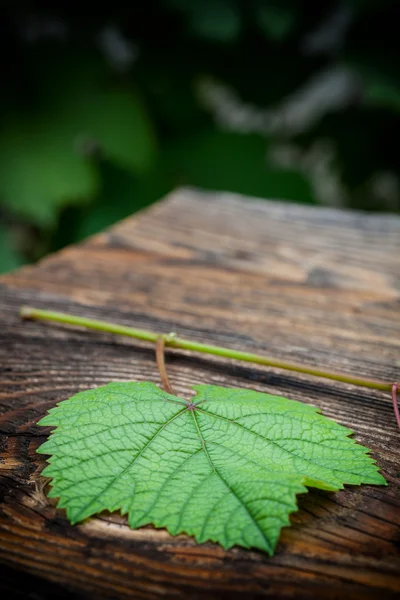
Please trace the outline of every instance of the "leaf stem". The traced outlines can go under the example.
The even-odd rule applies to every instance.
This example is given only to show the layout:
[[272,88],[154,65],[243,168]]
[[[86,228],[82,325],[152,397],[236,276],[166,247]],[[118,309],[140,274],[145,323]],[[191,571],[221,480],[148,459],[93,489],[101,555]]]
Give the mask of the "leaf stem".
[[299,364],[279,360],[275,358],[228,348],[206,344],[178,337],[172,334],[167,335],[93,319],[72,315],[66,313],[37,309],[30,307],[21,307],[20,316],[25,319],[43,320],[77,326],[104,332],[127,336],[146,341],[156,343],[159,338],[163,338],[165,347],[169,347],[197,352],[268,366],[332,380],[358,386],[385,391],[392,391],[392,384],[380,381],[368,379],[317,369]]
[[397,401],[397,394],[399,390],[400,386],[400,384],[398,383],[393,383],[392,386],[392,397],[393,407],[396,419],[399,428],[400,430],[400,414],[399,407]]
[[175,395],[172,387],[170,384],[166,370],[165,361],[165,340],[164,336],[159,336],[156,342],[156,360],[164,391],[166,391],[168,394]]

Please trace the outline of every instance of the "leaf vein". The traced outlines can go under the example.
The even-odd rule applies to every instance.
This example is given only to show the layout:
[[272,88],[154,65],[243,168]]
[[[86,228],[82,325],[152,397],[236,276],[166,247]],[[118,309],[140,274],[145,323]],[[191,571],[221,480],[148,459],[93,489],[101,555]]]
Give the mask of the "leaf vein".
[[203,436],[199,425],[195,416],[194,411],[191,411],[194,419],[199,436],[202,442],[203,449],[206,454],[209,461],[213,469],[234,497],[236,497],[240,504],[248,515],[254,524],[261,535],[264,541],[270,552],[272,552],[272,548],[269,541],[260,527],[257,521],[251,512],[246,506],[244,502],[237,493],[228,483],[217,469],[214,464],[210,456],[208,451],[205,446],[205,440]]
[[241,428],[259,438],[267,443],[269,442],[288,454],[306,462],[314,466],[318,466],[322,468],[330,468],[333,472],[338,473],[344,473],[347,475],[351,474],[352,475],[360,476],[360,473],[338,469],[332,466],[328,467],[325,465],[302,456],[296,454],[280,445],[275,441],[266,437],[264,437],[239,423],[233,420],[230,420],[209,411],[205,411],[204,409],[196,409],[203,413],[228,422]]
[[160,427],[155,433],[149,440],[142,449],[133,459],[125,469],[113,478],[113,480],[108,484],[104,490],[94,498],[78,512],[78,515],[75,515],[75,522],[79,521],[82,514],[84,514],[90,506],[96,502],[99,498],[101,496],[109,490],[115,482],[120,477],[131,468],[136,461],[151,444],[156,438],[165,428],[168,425],[185,412],[186,408],[175,415]]

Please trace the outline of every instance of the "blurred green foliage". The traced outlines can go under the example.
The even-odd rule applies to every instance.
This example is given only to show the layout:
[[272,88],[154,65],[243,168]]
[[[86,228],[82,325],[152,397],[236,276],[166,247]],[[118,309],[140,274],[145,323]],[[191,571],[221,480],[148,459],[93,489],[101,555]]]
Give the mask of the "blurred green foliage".
[[[87,236],[157,200],[175,187],[185,185],[307,203],[335,204],[373,210],[399,210],[398,152],[400,97],[398,26],[400,13],[398,2],[367,0],[345,0],[318,4],[291,0],[150,0],[130,6],[117,0],[94,11],[89,5],[60,2],[50,8],[42,2],[3,2],[1,49],[3,54],[3,93],[1,99],[0,174],[0,271],[6,271]],[[319,160],[320,141],[330,147],[326,159]]]

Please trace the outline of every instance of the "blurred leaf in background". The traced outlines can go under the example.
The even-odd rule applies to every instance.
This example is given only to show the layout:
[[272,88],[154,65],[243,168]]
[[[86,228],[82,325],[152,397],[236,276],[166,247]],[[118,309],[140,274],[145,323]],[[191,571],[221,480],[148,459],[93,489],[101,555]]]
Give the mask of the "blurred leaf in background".
[[84,2],[78,8],[64,1],[47,9],[42,2],[4,2],[1,44],[3,59],[0,150],[0,271],[4,272],[92,234],[150,204],[178,186],[186,185],[269,198],[365,209],[398,211],[400,207],[399,153],[397,147],[400,133],[399,4],[384,0],[343,0],[317,4],[302,0],[150,0],[130,6],[117,0],[92,12]]
[[217,2],[214,0],[192,0],[189,2],[186,0],[167,0],[167,5],[183,12],[189,26],[189,30],[195,35],[210,41],[225,42],[229,42],[233,41],[238,37],[241,27],[241,16],[238,3],[231,0],[220,0]]
[[79,155],[74,146],[73,133],[66,128],[62,119],[34,116],[27,120],[21,115],[9,121],[7,129],[3,130],[0,145],[0,192],[4,206],[15,212],[18,216],[45,228],[54,226],[57,221],[59,210],[64,204],[80,203],[96,193],[98,187],[97,174],[90,162]]
[[12,231],[6,227],[0,226],[0,272],[6,272],[14,269],[22,265],[24,262],[23,258],[18,252],[15,248],[15,243],[12,238]]
[[261,135],[224,132],[209,128],[181,139],[177,139],[170,147],[166,158],[177,168],[177,176],[180,185],[192,185],[206,189],[214,189],[219,191],[233,190],[244,195],[260,197],[277,198],[307,203],[314,203],[313,193],[308,181],[297,171],[279,168],[267,164],[266,158],[268,146],[268,142]]
[[266,37],[278,42],[284,40],[293,30],[296,24],[297,18],[297,8],[295,3],[282,0],[274,0],[270,2],[260,2],[256,8],[256,20],[261,30],[265,33]]

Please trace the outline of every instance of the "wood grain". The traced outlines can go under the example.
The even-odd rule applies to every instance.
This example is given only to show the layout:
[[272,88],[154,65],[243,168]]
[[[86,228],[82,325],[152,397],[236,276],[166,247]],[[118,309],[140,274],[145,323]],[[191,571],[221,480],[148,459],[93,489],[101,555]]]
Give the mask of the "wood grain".
[[45,494],[47,483],[40,475],[46,460],[35,452],[48,433],[35,424],[49,408],[75,392],[116,380],[158,380],[154,349],[136,341],[49,324],[19,321],[18,310],[21,303],[166,332],[174,331],[196,340],[268,354],[346,373],[391,381],[400,378],[400,219],[392,215],[382,216],[245,199],[228,194],[207,194],[182,189],[152,208],[81,244],[64,250],[37,264],[3,277],[0,284],[0,495],[0,559],[2,566],[0,588],[10,597],[25,597],[34,589],[38,598],[158,598],[229,599],[294,598],[400,598],[399,506],[400,462],[399,437],[388,394],[290,373],[170,350],[166,353],[170,380],[177,392],[189,397],[191,385],[199,382],[256,389],[319,405],[326,415],[353,429],[357,440],[370,447],[390,485],[386,488],[362,486],[331,493],[312,491],[299,499],[300,509],[292,518],[293,527],[284,529],[275,557],[236,548],[226,552],[213,543],[199,545],[186,536],[171,537],[164,531],[148,527],[132,532],[122,516],[104,514],[73,528]]

